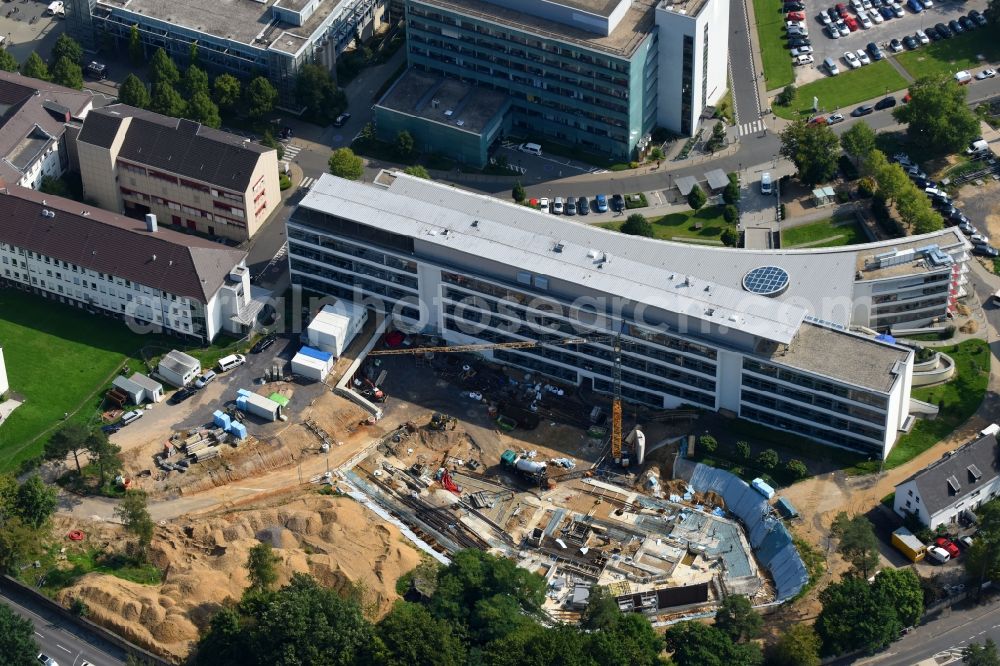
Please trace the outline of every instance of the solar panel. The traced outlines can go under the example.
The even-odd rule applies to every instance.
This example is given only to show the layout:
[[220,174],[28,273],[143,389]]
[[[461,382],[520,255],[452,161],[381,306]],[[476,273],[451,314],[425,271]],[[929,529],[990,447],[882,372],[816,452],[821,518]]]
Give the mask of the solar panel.
[[787,289],[789,282],[789,277],[787,272],[781,268],[774,266],[764,266],[753,269],[746,273],[742,281],[744,289],[752,293],[771,297],[779,295]]

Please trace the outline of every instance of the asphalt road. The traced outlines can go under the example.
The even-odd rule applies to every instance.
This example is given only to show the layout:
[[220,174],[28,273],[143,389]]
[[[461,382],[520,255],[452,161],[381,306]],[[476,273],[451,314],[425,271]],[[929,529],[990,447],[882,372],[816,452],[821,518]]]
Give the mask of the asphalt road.
[[[98,637],[87,630],[45,610],[31,601],[5,589],[0,589],[0,599],[22,617],[31,621],[34,626],[35,639],[43,653],[57,661],[60,666],[78,666],[85,660],[96,666],[116,666],[124,664],[127,656],[124,651]],[[4,659],[0,655],[0,663]]]

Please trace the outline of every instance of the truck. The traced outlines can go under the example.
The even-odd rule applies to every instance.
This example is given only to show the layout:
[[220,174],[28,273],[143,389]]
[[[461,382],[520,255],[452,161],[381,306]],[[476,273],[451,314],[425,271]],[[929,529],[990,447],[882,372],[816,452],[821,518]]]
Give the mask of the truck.
[[923,560],[927,553],[927,548],[911,531],[904,527],[900,527],[892,533],[892,545],[905,555],[909,559],[913,562],[918,562]]
[[508,449],[501,456],[501,465],[506,468],[531,481],[540,482],[545,479],[547,472],[546,465],[517,455],[515,451]]

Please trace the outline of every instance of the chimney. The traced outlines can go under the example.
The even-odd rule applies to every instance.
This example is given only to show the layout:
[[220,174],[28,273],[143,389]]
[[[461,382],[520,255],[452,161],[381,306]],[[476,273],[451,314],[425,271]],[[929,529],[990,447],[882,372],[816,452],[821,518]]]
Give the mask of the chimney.
[[145,217],[147,231],[154,233],[158,230],[157,218],[156,214],[148,213]]

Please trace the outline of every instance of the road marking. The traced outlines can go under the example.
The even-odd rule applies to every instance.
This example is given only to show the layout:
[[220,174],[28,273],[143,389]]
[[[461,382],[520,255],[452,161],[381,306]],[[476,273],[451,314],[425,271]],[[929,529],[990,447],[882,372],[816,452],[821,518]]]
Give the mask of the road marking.
[[72,654],[72,651],[69,649],[62,646],[58,644],[55,646],[67,652],[68,653]]
[[302,151],[302,146],[297,144],[291,143],[285,147],[283,154],[283,159],[286,161],[291,161]]
[[41,638],[44,638],[44,636],[40,633],[36,631],[35,630],[34,634]]
[[317,180],[312,177],[305,177],[301,182],[299,187],[304,188],[308,188]]
[[742,136],[759,133],[765,130],[765,124],[763,120],[758,120],[753,122],[744,123],[739,126],[739,135]]

